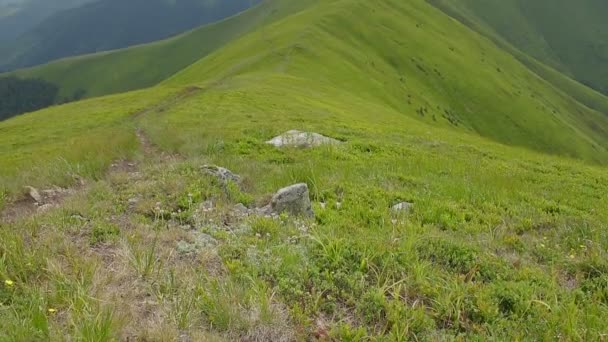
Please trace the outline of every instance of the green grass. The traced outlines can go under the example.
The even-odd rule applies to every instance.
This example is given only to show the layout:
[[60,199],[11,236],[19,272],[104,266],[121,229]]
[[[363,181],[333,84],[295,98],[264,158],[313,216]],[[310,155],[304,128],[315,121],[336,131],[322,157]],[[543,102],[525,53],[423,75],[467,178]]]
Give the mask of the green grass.
[[217,23],[202,27],[169,39],[119,50],[64,59],[40,66],[16,71],[10,74],[26,78],[41,78],[59,86],[61,97],[70,97],[79,90],[84,90],[86,98],[117,93],[149,87],[155,85],[194,62],[221,47],[228,42],[266,23],[274,21],[300,9],[313,0],[295,2],[287,0],[269,0],[247,11]]
[[162,98],[170,96],[175,90],[156,88],[154,89],[83,101],[76,103],[48,108],[33,115],[25,115],[0,123],[0,192],[11,195],[21,194],[23,186],[28,185],[34,186],[55,184],[61,186],[70,184],[75,181],[74,176],[89,178],[99,178],[110,163],[115,160],[131,156],[138,147],[130,116],[159,102]]
[[[169,151],[180,151],[182,160],[151,159],[143,164],[139,174],[117,173],[92,184],[92,188],[47,214],[2,228],[0,276],[16,283],[2,292],[3,304],[13,309],[0,312],[6,337],[37,336],[46,338],[107,335],[111,338],[172,339],[185,335],[208,340],[263,339],[304,339],[323,332],[338,340],[382,339],[389,340],[466,338],[471,339],[599,339],[607,333],[603,320],[606,314],[606,228],[608,213],[602,205],[608,179],[604,168],[502,145],[448,128],[437,128],[337,89],[314,87],[295,79],[266,79],[263,86],[238,79],[198,94],[167,110],[144,115],[136,121],[154,143]],[[276,220],[263,218],[228,219],[231,206],[244,197],[253,197],[257,203],[280,187],[298,182],[308,182],[317,218],[311,222],[283,216]],[[263,142],[289,128],[312,130],[346,141],[343,145],[309,150],[295,149],[278,150]],[[209,163],[225,166],[243,176],[243,197],[200,173],[199,166]],[[215,237],[217,244],[182,256],[176,247],[180,241],[190,241],[197,230]],[[389,206],[403,200],[415,203],[411,214],[392,215]],[[201,217],[197,207],[208,198],[215,202],[216,211]],[[120,226],[100,242],[97,227]],[[128,203],[134,197],[139,199],[138,207],[131,210]],[[72,218],[75,213],[90,220],[86,222]],[[57,272],[46,263],[64,265]],[[184,230],[184,223],[196,231]]]
[[441,0],[431,0],[437,5],[460,19],[472,21],[489,29],[517,48],[544,63],[608,95],[607,73],[604,66],[608,55],[608,46],[605,42],[608,35],[608,27],[603,17],[608,10],[606,2],[587,0],[575,2],[564,0],[554,1],[542,0],[538,1],[512,0],[503,1],[471,0],[446,1]]
[[[325,336],[335,340],[602,340],[608,333],[604,320],[608,312],[608,211],[605,204],[608,182],[603,118],[536,76],[513,57],[422,1],[326,1],[244,36],[167,80],[161,87],[56,107],[0,123],[11,136],[2,135],[0,147],[17,140],[21,149],[5,149],[0,159],[12,171],[3,182],[16,185],[40,156],[53,168],[53,158],[67,154],[77,163],[88,163],[91,152],[103,160],[128,156],[138,160],[137,169],[101,173],[106,162],[93,166],[96,176],[87,187],[46,213],[0,225],[0,340],[40,339],[193,340],[305,340]],[[234,204],[262,205],[282,186],[307,182],[316,215],[313,221],[282,215],[276,218],[234,216]],[[311,149],[277,149],[264,142],[289,129],[311,130],[341,140],[342,144]],[[242,186],[226,186],[199,170],[205,164],[223,165],[242,176]],[[133,132],[139,128],[162,153],[139,153]],[[45,143],[52,132],[68,137],[81,137],[77,145],[62,143],[49,153]],[[391,214],[391,206],[404,200],[414,204],[411,213]],[[46,185],[52,178],[40,172],[27,178]],[[186,97],[174,94],[194,84],[202,88]],[[101,149],[96,139],[112,141],[111,148]],[[32,155],[14,163],[23,151],[31,151]],[[213,201],[213,211],[202,210],[206,201]]]
[[[600,205],[606,179],[605,169],[499,145],[449,129],[436,129],[395,111],[335,89],[295,79],[267,77],[264,81],[236,79],[176,107],[171,113],[145,117],[142,125],[158,145],[194,158],[201,155],[240,173],[258,198],[290,183],[307,182],[317,211],[316,225],[302,237],[287,219],[278,230],[273,222],[252,221],[250,237],[225,238],[222,257],[233,274],[247,278],[256,276],[268,281],[290,309],[298,331],[315,331],[318,317],[326,317],[330,335],[336,338],[437,339],[453,337],[506,340],[533,338],[594,339],[606,333],[601,317],[606,314],[604,257],[608,214]],[[311,150],[275,150],[262,142],[292,127],[315,131],[346,141],[344,146]],[[416,204],[412,215],[392,217],[387,208],[403,199]],[[292,246],[293,236],[300,236],[296,247]],[[319,202],[329,203],[326,210],[319,207]],[[253,242],[258,254],[249,251]]]
[[221,80],[238,75],[247,75],[263,84],[268,74],[284,75],[307,79],[310,87],[331,87],[349,90],[350,94],[394,109],[422,121],[445,127],[453,126],[491,138],[506,144],[524,146],[551,153],[580,157],[600,162],[606,159],[608,120],[604,114],[588,108],[539,77],[507,53],[499,49],[485,38],[460,25],[422,1],[399,3],[392,1],[330,1],[271,25],[269,29],[252,33],[203,59],[164,82],[169,85],[182,85],[209,80]]

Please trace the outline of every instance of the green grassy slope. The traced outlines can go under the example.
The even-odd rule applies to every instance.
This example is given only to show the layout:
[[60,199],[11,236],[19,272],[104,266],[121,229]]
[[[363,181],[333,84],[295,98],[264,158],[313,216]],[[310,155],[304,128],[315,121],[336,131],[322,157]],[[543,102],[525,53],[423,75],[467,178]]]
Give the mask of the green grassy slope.
[[[550,338],[559,335],[566,339],[589,338],[606,333],[600,318],[606,313],[606,288],[596,276],[583,276],[586,266],[605,276],[606,263],[597,258],[606,253],[606,226],[608,214],[601,204],[605,197],[605,168],[588,167],[576,161],[547,157],[521,149],[509,148],[448,128],[438,128],[398,112],[388,104],[382,104],[326,83],[285,75],[266,77],[255,74],[229,79],[165,113],[143,117],[142,126],[155,143],[167,150],[224,165],[244,176],[247,188],[256,200],[282,186],[298,182],[308,182],[315,201],[330,203],[327,210],[316,204],[318,225],[309,232],[312,238],[291,246],[289,236],[300,236],[287,224],[276,226],[266,221],[252,223],[256,230],[233,238],[209,225],[203,230],[222,238],[221,256],[235,279],[263,279],[290,309],[296,330],[308,336],[318,329],[320,319],[336,340],[372,338],[440,340],[459,335],[464,338],[508,340]],[[264,144],[267,139],[292,128],[315,131],[346,141],[343,146],[313,150],[277,150]],[[388,207],[402,200],[414,201],[415,213],[393,226]],[[222,314],[199,301],[205,318],[215,322],[222,319]],[[240,324],[235,322],[213,331],[239,332]],[[226,310],[225,297],[219,296],[213,303]],[[256,232],[270,234],[257,241]],[[585,293],[575,305],[575,293]],[[569,289],[573,277],[581,281]]]
[[271,22],[302,8],[312,1],[268,0],[252,9],[225,20],[166,40],[115,51],[64,59],[44,65],[14,72],[16,76],[27,78],[41,78],[60,86],[60,97],[69,97],[82,88],[86,97],[98,96],[145,88],[156,84],[230,41],[254,29],[263,23]]
[[53,183],[59,185],[66,185],[74,181],[73,175],[84,177],[99,177],[111,161],[131,155],[137,147],[133,126],[129,124],[131,115],[157,103],[161,99],[170,95],[172,90],[157,88],[149,90],[83,101],[66,105],[53,107],[28,115],[21,116],[0,123],[0,196],[20,194],[24,185],[29,184],[37,185]]
[[[540,79],[511,56],[421,0],[338,0],[321,2],[234,41],[154,88],[51,108],[0,123],[0,146],[18,142],[25,147],[1,150],[0,165],[14,171],[3,180],[14,187],[28,184],[18,177],[33,166],[56,167],[55,157],[66,155],[83,164],[93,153],[105,162],[90,164],[98,180],[60,206],[40,215],[0,225],[0,301],[7,310],[0,310],[0,339],[153,340],[331,340],[600,340],[608,334],[604,320],[608,312],[608,224],[606,167],[566,157],[542,154],[529,148],[605,163],[606,154],[601,148],[602,117]],[[307,182],[317,218],[237,216],[234,204],[263,205],[276,189],[298,182]],[[309,149],[277,149],[263,142],[289,129],[312,130],[343,141],[341,145]],[[224,184],[201,173],[200,165],[211,163],[227,167],[242,176],[242,186]],[[138,152],[138,169],[101,174],[107,160]],[[133,130],[140,129],[155,147],[179,157],[138,149]],[[389,207],[404,200],[414,203],[411,213],[392,214]],[[67,141],[49,152],[47,136],[54,132]],[[24,181],[55,182],[45,173],[36,173]],[[201,86],[191,96],[171,101],[193,85]],[[102,149],[98,142],[107,139],[116,147]],[[195,248],[202,233],[211,243]],[[77,149],[67,140],[78,136]],[[21,152],[30,153],[18,162]]]
[[187,84],[208,79],[219,80],[242,74],[257,75],[263,83],[266,77],[284,74],[316,81],[322,84],[350,90],[352,95],[389,106],[407,115],[441,126],[458,126],[504,143],[525,146],[548,152],[581,157],[598,161],[605,160],[608,122],[606,116],[579,103],[530,71],[512,56],[500,50],[491,42],[460,25],[422,1],[412,1],[400,4],[395,1],[332,1],[318,6],[247,36],[200,61],[165,82],[172,85]]
[[[0,287],[0,298],[10,310],[0,310],[0,337],[11,339],[106,336],[117,339],[172,340],[189,336],[194,340],[308,340],[327,335],[336,340],[447,340],[457,338],[476,340],[517,340],[534,339],[595,340],[606,334],[608,213],[602,204],[606,199],[606,169],[501,145],[451,129],[434,127],[335,87],[282,75],[262,82],[237,78],[206,90],[162,112],[151,112],[134,121],[163,151],[180,151],[184,161],[173,163],[151,158],[136,174],[117,173],[92,184],[88,190],[49,213],[0,227],[1,277],[14,285]],[[237,219],[230,213],[235,203],[257,204],[278,188],[298,182],[308,182],[317,218],[313,223],[284,215],[277,219],[252,217]],[[346,141],[334,148],[277,150],[263,142],[290,128],[313,130]],[[210,163],[226,166],[243,177],[243,189],[226,186],[200,173],[200,165]],[[217,244],[190,252],[181,252],[179,245],[191,243],[200,232],[212,236]],[[392,216],[388,207],[404,199],[416,205],[410,214]],[[199,206],[208,199],[215,203],[215,210],[201,215]]]
[[605,19],[608,9],[606,1],[596,0],[571,1],[565,0],[540,0],[536,1],[516,0],[499,1],[475,0],[459,0],[455,1],[431,0],[435,4],[449,12],[487,26],[508,42],[526,53],[548,65],[559,70],[607,95],[608,93],[608,70],[604,67],[608,61],[608,24]]

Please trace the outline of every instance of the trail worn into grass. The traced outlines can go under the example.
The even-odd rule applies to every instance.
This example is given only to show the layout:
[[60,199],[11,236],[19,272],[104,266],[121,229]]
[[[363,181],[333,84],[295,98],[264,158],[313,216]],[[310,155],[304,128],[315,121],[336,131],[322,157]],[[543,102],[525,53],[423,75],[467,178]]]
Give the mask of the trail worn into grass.
[[[27,188],[22,195],[16,200],[6,205],[0,213],[0,221],[10,223],[34,215],[45,212],[50,209],[60,206],[66,199],[76,194],[86,191],[87,187],[86,181],[78,175],[73,175],[74,180],[73,185],[67,188],[60,188],[54,185],[47,189],[41,190],[35,189],[42,193],[54,192],[52,196],[45,197],[44,201],[38,202],[28,194]],[[106,174],[106,178],[114,174],[121,172],[126,172],[132,174],[138,174],[141,161],[158,157],[161,160],[179,159],[178,155],[168,153],[159,149],[150,142],[142,129],[136,128],[136,135],[139,142],[141,152],[142,160],[133,159],[124,159],[115,161],[109,166]],[[147,107],[133,115],[133,118],[137,119],[151,113],[161,113],[166,111],[190,97],[195,95],[204,89],[194,86],[190,86],[185,88],[172,97],[152,106]]]

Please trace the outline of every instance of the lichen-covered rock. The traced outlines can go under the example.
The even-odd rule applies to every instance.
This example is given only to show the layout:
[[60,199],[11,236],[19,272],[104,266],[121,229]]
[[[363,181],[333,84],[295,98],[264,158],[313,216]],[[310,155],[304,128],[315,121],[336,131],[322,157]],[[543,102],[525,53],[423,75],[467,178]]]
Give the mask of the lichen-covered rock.
[[392,206],[391,211],[394,213],[409,213],[413,207],[413,204],[408,202],[402,202]]
[[315,147],[323,145],[332,145],[341,143],[338,140],[324,136],[320,134],[312,132],[305,132],[297,130],[291,130],[266,142],[268,144],[272,145],[276,147],[283,147],[287,146],[303,148],[308,148]]

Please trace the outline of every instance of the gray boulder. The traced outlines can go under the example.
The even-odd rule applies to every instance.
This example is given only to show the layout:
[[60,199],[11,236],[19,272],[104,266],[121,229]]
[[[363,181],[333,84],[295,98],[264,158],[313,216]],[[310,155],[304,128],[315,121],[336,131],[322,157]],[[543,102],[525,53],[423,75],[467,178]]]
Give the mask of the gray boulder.
[[268,144],[272,145],[276,147],[283,147],[288,146],[302,148],[306,148],[317,147],[323,145],[332,145],[339,144],[340,141],[322,135],[317,133],[311,132],[305,132],[297,130],[291,130],[266,142]]
[[262,210],[273,212],[274,213],[288,213],[295,216],[314,217],[314,213],[312,209],[311,202],[309,196],[309,190],[307,184],[303,183],[300,183],[281,189],[272,197],[270,205]]

